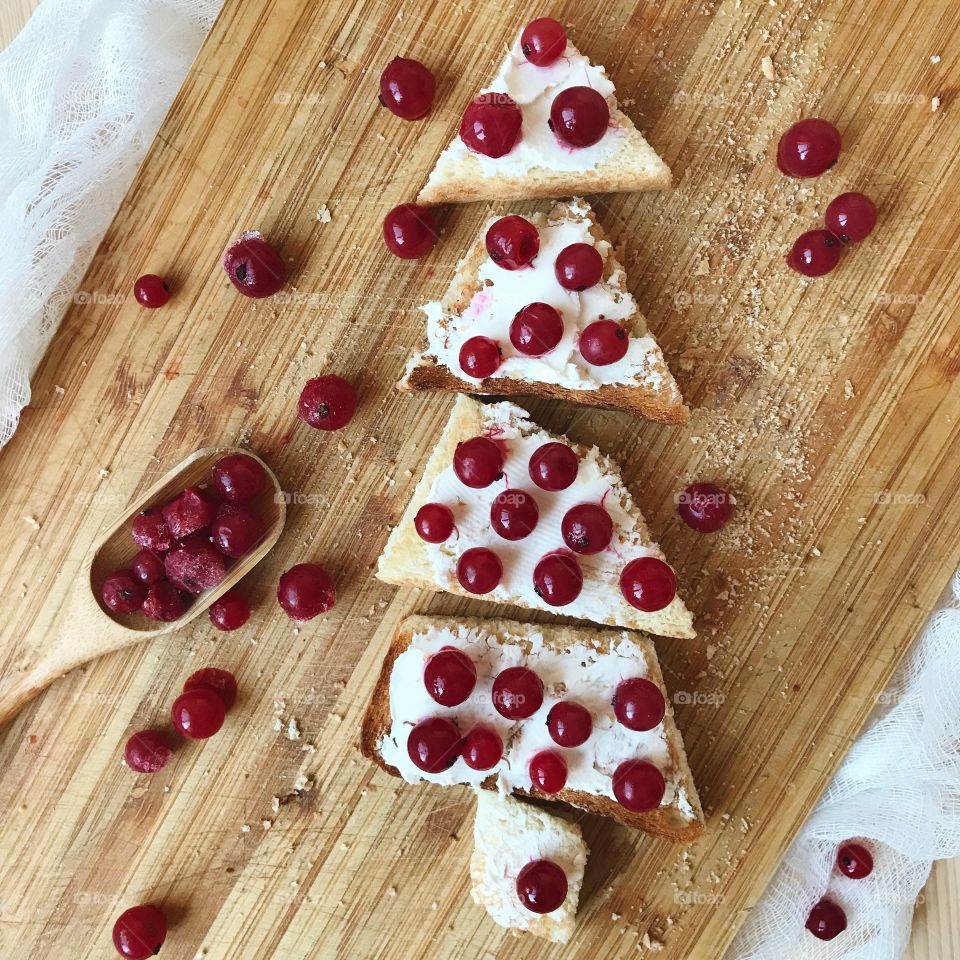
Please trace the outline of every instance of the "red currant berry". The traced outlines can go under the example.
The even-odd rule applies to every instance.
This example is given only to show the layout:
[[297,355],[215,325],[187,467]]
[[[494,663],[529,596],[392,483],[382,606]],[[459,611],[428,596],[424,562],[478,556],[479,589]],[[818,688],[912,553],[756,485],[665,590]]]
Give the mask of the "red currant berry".
[[503,757],[503,745],[502,740],[498,733],[489,726],[477,726],[468,732],[461,749],[461,754],[466,764],[472,769],[480,771],[492,769]]
[[487,230],[485,242],[488,254],[495,263],[502,268],[511,271],[527,266],[538,255],[540,242],[537,228],[523,217],[514,215],[498,219]]
[[230,710],[236,702],[238,689],[236,678],[231,672],[217,668],[207,667],[194,672],[184,683],[183,693],[201,687],[212,690],[220,699],[226,712]]
[[157,554],[149,550],[141,550],[135,556],[131,564],[131,571],[137,579],[148,586],[161,580],[166,577],[163,561]]
[[532,482],[541,489],[552,492],[556,492],[568,488],[576,480],[579,464],[576,453],[564,443],[553,441],[545,444],[538,448],[531,457],[529,465],[529,472]]
[[225,576],[226,570],[224,558],[213,545],[199,535],[193,534],[183,540],[173,549],[165,555],[164,564],[168,580],[175,586],[192,594],[198,594],[221,583]]
[[220,498],[231,503],[243,503],[256,497],[264,488],[266,481],[266,474],[260,462],[251,456],[237,453],[224,456],[215,463],[212,470],[213,485]]
[[213,499],[207,492],[196,487],[187,487],[178,497],[163,507],[163,515],[166,525],[173,537],[180,539],[207,527],[212,523],[216,514],[216,506]]
[[544,556],[536,565],[533,575],[535,590],[538,596],[551,606],[564,606],[574,601],[580,594],[583,584],[582,572],[574,556],[566,551],[555,551]]
[[516,883],[518,899],[527,910],[537,914],[547,914],[559,909],[566,900],[568,888],[567,879],[563,869],[554,862],[544,859],[527,863],[519,872]]
[[487,487],[502,475],[503,465],[503,455],[498,444],[486,437],[479,436],[459,443],[454,453],[453,464],[456,475],[464,485],[476,489]]
[[553,350],[559,343],[563,336],[564,328],[562,317],[556,309],[546,303],[538,302],[523,307],[515,316],[511,324],[509,333],[511,342],[517,351],[528,356],[539,357]]
[[620,360],[626,355],[629,343],[629,339],[625,330],[613,320],[599,320],[590,324],[581,332],[579,340],[579,349],[582,356],[589,364],[597,366],[607,366]]
[[480,380],[493,376],[502,363],[502,357],[498,343],[494,340],[483,336],[474,336],[466,340],[462,345],[459,352],[459,364],[462,371],[468,376]]
[[419,509],[415,517],[414,524],[417,532],[421,539],[429,543],[440,543],[449,539],[455,527],[453,512],[444,505],[430,502]]
[[704,533],[714,532],[722,528],[731,518],[734,501],[730,494],[715,484],[707,482],[700,482],[689,485],[681,495],[678,506],[678,512],[682,520],[692,528]]
[[841,243],[829,230],[812,230],[804,233],[796,240],[786,259],[789,267],[807,277],[817,277],[827,274],[837,266],[841,253]]
[[599,553],[608,547],[612,539],[613,529],[612,518],[600,504],[586,503],[572,507],[564,516],[561,522],[561,529],[564,541],[569,548],[577,553],[587,555]]
[[249,619],[251,615],[251,608],[246,598],[236,590],[230,590],[213,603],[209,609],[209,617],[214,627],[222,631],[232,631],[244,625]]
[[184,599],[174,585],[165,579],[150,586],[142,606],[142,612],[149,617],[160,622],[172,622],[177,620],[185,613],[187,606]]
[[539,18],[529,22],[522,32],[520,40],[522,51],[527,60],[537,66],[543,67],[551,65],[561,57],[566,49],[567,39],[564,27],[557,21],[551,18]]
[[323,375],[307,381],[301,393],[298,404],[298,418],[315,429],[331,431],[340,429],[348,424],[354,415],[357,404],[357,396],[352,384],[337,375]]
[[256,230],[244,234],[226,249],[223,259],[223,267],[236,289],[243,295],[253,298],[264,298],[277,293],[285,283],[287,274],[286,265],[277,251]]
[[111,611],[117,613],[130,613],[140,609],[147,595],[147,589],[143,582],[135,577],[132,572],[124,570],[111,573],[105,578],[101,591],[101,597],[104,604]]
[[389,62],[380,75],[380,103],[397,116],[408,121],[421,119],[430,112],[433,102],[436,86],[435,78],[430,70],[417,60],[398,57]]
[[173,703],[171,714],[173,725],[182,735],[190,739],[206,739],[217,733],[223,725],[226,712],[223,701],[216,691],[208,687],[198,686],[181,694]]
[[555,275],[560,286],[568,290],[580,292],[597,284],[602,278],[604,266],[602,255],[593,245],[586,243],[575,243],[564,248],[557,257],[555,264]]
[[586,147],[597,143],[608,129],[610,117],[609,109],[606,99],[594,89],[586,86],[577,86],[564,89],[554,98],[550,112],[550,127],[559,139],[573,147]]
[[666,711],[665,699],[660,689],[651,680],[637,677],[623,680],[618,684],[613,700],[614,713],[618,721],[627,728],[634,731],[645,731],[652,730],[662,722]]
[[543,701],[543,685],[536,673],[528,668],[519,666],[506,668],[498,674],[493,683],[492,694],[493,705],[499,714],[510,720],[527,719],[539,710]]
[[460,126],[460,138],[468,149],[491,158],[499,158],[510,152],[519,140],[522,123],[522,114],[519,108],[508,95],[500,93],[488,93],[481,95],[469,105],[463,116]]
[[841,149],[841,137],[836,128],[829,122],[818,118],[811,118],[800,121],[789,128],[779,140],[777,159],[779,170],[786,175],[797,178],[805,178],[819,176],[835,164]]
[[462,588],[470,593],[480,595],[493,591],[501,581],[503,570],[501,561],[495,552],[486,548],[471,548],[463,553],[457,562],[457,579]]
[[165,915],[157,906],[142,904],[126,910],[115,922],[112,935],[115,948],[120,956],[132,960],[145,960],[158,954],[166,938],[167,928]]
[[620,763],[613,775],[613,789],[616,800],[625,808],[633,812],[642,812],[656,809],[661,803],[665,790],[665,782],[662,774],[658,768],[648,761],[633,759]]
[[580,704],[572,701],[560,701],[553,706],[548,713],[547,720],[547,725],[549,733],[554,742],[561,746],[571,748],[579,746],[588,740],[592,731],[592,718],[590,712]]
[[277,596],[279,604],[291,619],[298,622],[306,622],[331,609],[336,603],[336,589],[331,578],[322,566],[312,563],[302,563],[294,566],[281,575],[278,585]]
[[432,250],[438,240],[438,236],[431,209],[412,203],[398,205],[388,212],[383,221],[383,236],[388,249],[397,257],[410,260],[422,258]]
[[499,536],[507,540],[514,541],[523,539],[533,532],[538,522],[539,510],[536,501],[530,494],[518,489],[506,489],[497,495],[492,503],[490,516],[492,527]]
[[140,773],[152,773],[157,772],[166,766],[172,755],[172,751],[163,734],[156,730],[145,730],[132,735],[127,742],[125,748],[125,760],[128,766],[133,770]]
[[528,771],[533,786],[547,794],[554,794],[563,789],[566,783],[567,775],[567,764],[563,758],[558,752],[551,750],[544,750],[535,754],[530,761]]
[[445,647],[427,659],[424,669],[424,684],[431,698],[442,706],[453,707],[465,702],[472,692],[476,682],[476,669],[470,658],[462,651],[452,647]]
[[245,507],[232,504],[225,504],[220,507],[211,528],[211,535],[215,546],[224,555],[231,558],[240,558],[252,551],[264,539],[265,529],[260,519]]
[[411,729],[407,743],[407,751],[412,762],[422,771],[433,774],[441,773],[453,765],[460,753],[461,738],[456,725],[450,720],[440,717],[430,717],[419,722]]
[[859,192],[848,192],[837,197],[828,206],[825,213],[825,224],[827,229],[845,243],[857,243],[863,241],[873,230],[877,221],[877,208],[871,199]]
[[134,285],[134,297],[144,307],[153,309],[164,306],[170,299],[170,290],[166,282],[160,276],[149,274],[137,279]]
[[132,537],[138,547],[158,553],[164,553],[173,546],[174,537],[167,526],[161,510],[155,508],[145,511],[136,517],[132,525]]
[[645,612],[655,612],[669,606],[676,594],[676,578],[672,569],[663,561],[655,557],[648,556],[634,559],[625,566],[620,577],[620,592],[631,606]]
[[847,925],[846,915],[842,908],[828,899],[821,899],[810,911],[805,926],[816,938],[826,941],[831,940],[844,931]]
[[855,879],[863,879],[873,871],[873,858],[869,850],[861,844],[848,841],[840,846],[837,856],[837,865],[840,871],[848,877]]

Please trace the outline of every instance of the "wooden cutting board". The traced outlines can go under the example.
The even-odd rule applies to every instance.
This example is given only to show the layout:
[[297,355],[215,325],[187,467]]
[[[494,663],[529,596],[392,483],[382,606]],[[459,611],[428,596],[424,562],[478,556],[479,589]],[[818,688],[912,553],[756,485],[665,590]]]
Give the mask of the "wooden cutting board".
[[[121,908],[147,899],[163,904],[172,922],[164,958],[441,958],[638,957],[652,938],[661,958],[720,958],[960,559],[960,433],[960,324],[952,308],[957,295],[957,61],[960,9],[937,3],[780,2],[555,4],[323,3],[318,0],[229,0],[87,276],[35,381],[33,402],[0,461],[4,672],[18,670],[22,646],[70,621],[64,602],[85,550],[123,507],[195,447],[246,442],[270,462],[292,495],[284,537],[246,585],[257,612],[244,631],[218,635],[205,621],[162,641],[112,655],[58,682],[8,729],[0,758],[0,955],[110,956],[109,931]],[[530,405],[539,421],[618,457],[698,616],[699,640],[658,644],[710,821],[705,838],[688,852],[589,816],[582,821],[592,849],[576,938],[566,949],[508,936],[468,900],[472,802],[466,791],[410,787],[375,770],[356,751],[358,722],[392,629],[407,611],[496,613],[485,605],[389,588],[371,577],[376,558],[451,407],[449,396],[400,397],[391,387],[420,331],[416,305],[439,294],[489,209],[479,206],[443,210],[444,241],[427,261],[406,264],[384,254],[378,224],[390,205],[413,198],[471,94],[487,80],[519,25],[543,12],[564,18],[577,45],[607,66],[629,111],[676,172],[673,193],[592,198],[605,228],[625,245],[630,283],[696,412],[680,430],[549,402]],[[136,778],[120,764],[122,744],[134,730],[162,723],[186,675],[205,663],[235,670],[242,696],[224,731],[209,743],[184,747],[162,774]],[[881,226],[832,276],[808,284],[784,269],[783,254],[795,236],[819,224],[826,201],[846,189],[867,190],[881,206]],[[224,244],[246,228],[261,227],[291,260],[289,293],[259,304],[236,297],[217,265]],[[836,169],[813,183],[785,180],[771,158],[779,133],[800,115],[828,116],[843,130],[846,148]],[[441,80],[437,109],[427,123],[403,124],[376,105],[376,75],[394,54],[423,58]],[[272,600],[279,571],[301,560],[320,560],[335,573],[342,599],[330,616],[296,631]],[[360,386],[361,410],[350,429],[326,438],[295,422],[295,401],[304,379],[324,370],[346,374]],[[738,493],[737,522],[712,538],[685,529],[675,515],[674,495],[693,478],[715,479]],[[166,309],[146,313],[126,294],[146,271],[164,272],[177,292]]]

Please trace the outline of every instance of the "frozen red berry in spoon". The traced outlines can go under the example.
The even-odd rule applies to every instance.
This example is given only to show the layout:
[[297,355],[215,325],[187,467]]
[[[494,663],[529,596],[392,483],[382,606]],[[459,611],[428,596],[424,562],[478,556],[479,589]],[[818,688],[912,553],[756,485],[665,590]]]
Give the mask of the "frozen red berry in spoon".
[[101,597],[104,604],[111,611],[117,613],[130,613],[140,609],[147,595],[147,589],[143,582],[136,578],[131,571],[124,570],[111,573],[105,578],[101,592]]
[[561,341],[564,331],[563,319],[555,308],[543,302],[535,302],[524,307],[517,313],[511,323],[509,332],[511,343],[518,352],[527,356],[539,357],[553,350]]
[[523,217],[513,215],[498,219],[488,229],[485,239],[486,250],[491,258],[499,267],[511,271],[520,269],[530,264],[539,252],[540,240],[537,228]]
[[818,229],[805,232],[795,242],[787,258],[788,265],[797,272],[808,277],[817,277],[827,274],[837,266],[841,253],[841,242],[831,231]]
[[207,540],[196,534],[192,534],[183,540],[164,556],[164,564],[168,580],[175,586],[192,594],[198,594],[221,583],[226,575],[225,561],[220,552]]
[[382,71],[379,83],[379,100],[390,112],[403,119],[411,121],[423,118],[430,112],[435,95],[436,81],[431,71],[422,63],[414,59],[395,57]]
[[581,332],[579,340],[579,350],[584,359],[591,365],[606,366],[621,360],[627,352],[630,341],[626,332],[616,321],[603,319],[592,322]]
[[440,543],[446,541],[454,531],[454,518],[451,510],[443,504],[433,503],[427,503],[418,510],[414,520],[414,525],[419,537],[427,543]]
[[279,604],[291,619],[298,622],[308,621],[330,610],[336,603],[336,589],[331,578],[322,566],[312,563],[302,563],[294,566],[282,574],[279,581],[277,595]]
[[494,707],[501,716],[511,720],[527,719],[539,710],[543,702],[543,683],[535,672],[529,668],[517,666],[504,669],[495,678],[492,690],[492,699]]
[[824,898],[814,905],[809,914],[805,926],[816,938],[826,941],[832,940],[846,929],[847,923],[846,915],[842,908],[830,900]]
[[782,136],[778,145],[777,161],[779,170],[786,175],[797,178],[806,178],[818,176],[833,166],[837,161],[841,148],[841,138],[838,130],[829,122],[820,118],[808,118],[795,123]]
[[210,526],[216,515],[216,505],[212,497],[207,492],[196,487],[187,487],[178,497],[163,507],[163,517],[167,527],[174,538],[180,539]]
[[657,557],[647,556],[634,559],[625,566],[620,577],[620,592],[631,606],[645,612],[655,612],[668,606],[673,600],[676,594],[676,577],[671,567]]
[[246,507],[233,504],[222,504],[218,510],[217,515],[211,527],[211,537],[216,548],[227,557],[238,558],[245,556],[264,540],[265,529],[261,520]]
[[185,613],[187,606],[178,589],[166,579],[150,585],[142,607],[142,612],[149,617],[160,622],[172,622],[177,620]]
[[608,547],[612,539],[613,529],[612,518],[600,504],[584,503],[573,507],[565,514],[561,522],[561,530],[564,541],[569,548],[579,554],[590,555],[602,552]]
[[863,879],[873,871],[873,857],[869,850],[862,844],[849,841],[840,846],[837,856],[837,867],[845,875],[853,879]]
[[578,702],[564,700],[557,703],[551,708],[547,716],[547,725],[549,733],[554,742],[563,747],[572,748],[582,745],[589,739],[592,731],[592,718],[590,712]]
[[539,515],[539,511],[536,501],[531,494],[519,489],[506,489],[496,496],[491,506],[490,516],[492,528],[502,538],[511,541],[521,540],[530,535],[537,526]]
[[190,739],[206,739],[217,733],[224,723],[226,709],[219,693],[207,686],[199,686],[183,692],[174,702],[171,711],[171,717],[174,727],[184,736]]
[[120,915],[114,925],[112,933],[113,943],[119,955],[127,960],[145,960],[158,954],[166,938],[167,928],[165,915],[158,907],[146,904],[130,908]]
[[551,913],[559,909],[567,899],[568,885],[566,876],[562,868],[551,860],[539,859],[526,864],[519,872],[516,882],[517,897],[527,910],[537,914]]
[[242,626],[250,619],[251,609],[248,601],[240,592],[234,589],[229,591],[216,600],[209,608],[208,613],[212,624],[221,631],[232,631]]
[[520,138],[523,117],[520,109],[510,97],[503,93],[492,92],[481,95],[469,105],[462,118],[460,128],[460,138],[468,149],[494,159],[504,156],[512,150]]
[[262,298],[270,296],[278,292],[286,282],[287,272],[285,263],[279,254],[258,231],[248,231],[228,247],[223,258],[223,267],[234,286],[244,296],[255,298]]
[[466,765],[472,769],[481,771],[493,768],[501,759],[503,755],[503,743],[501,737],[492,727],[481,725],[470,730],[464,739],[461,749],[461,755]]
[[237,698],[238,686],[235,676],[230,672],[219,668],[207,667],[194,672],[184,683],[183,690],[185,692],[201,687],[212,690],[220,699],[226,712],[234,706]]
[[172,547],[175,538],[167,526],[162,511],[157,508],[143,512],[134,519],[132,526],[132,537],[138,547],[158,553],[164,553]]
[[721,529],[731,518],[735,501],[731,494],[714,484],[707,482],[699,482],[689,485],[680,496],[677,510],[680,516],[689,527],[704,533],[710,533]]
[[625,808],[633,812],[642,812],[656,809],[662,801],[665,791],[665,780],[659,769],[648,761],[635,759],[622,762],[615,771],[612,779],[615,798]]
[[458,561],[456,572],[458,582],[463,589],[472,594],[482,595],[493,591],[501,581],[503,570],[502,564],[496,553],[489,548],[470,548],[462,554]]
[[598,142],[608,129],[610,118],[609,107],[605,98],[593,88],[585,86],[567,87],[558,93],[551,106],[550,115],[550,127],[558,138],[571,147],[580,148],[590,146]]
[[150,550],[141,550],[136,554],[131,563],[131,570],[133,574],[139,581],[148,586],[161,580],[166,577],[163,561],[157,554]]
[[137,279],[134,285],[134,297],[142,306],[152,309],[161,307],[169,301],[171,294],[167,284],[160,276],[149,274]]
[[491,376],[498,370],[502,362],[502,356],[498,343],[493,339],[482,336],[475,336],[467,339],[460,348],[459,355],[460,368],[467,376],[481,380]]
[[567,39],[564,27],[553,18],[539,18],[528,23],[521,33],[520,43],[523,54],[530,63],[542,67],[551,65],[563,55],[567,45]]
[[453,707],[465,702],[473,691],[477,677],[476,668],[469,656],[462,651],[452,647],[445,647],[429,657],[424,667],[424,686],[433,700],[443,706]]
[[438,240],[438,236],[432,213],[429,208],[411,203],[396,206],[388,212],[383,221],[383,234],[385,243],[392,254],[403,259],[418,259],[427,255],[433,248]]
[[542,750],[535,754],[529,762],[528,771],[533,786],[546,794],[555,794],[564,788],[567,778],[567,765],[564,759],[556,750]]
[[635,731],[643,731],[652,730],[662,722],[666,709],[665,699],[660,689],[649,679],[637,677],[622,680],[618,685],[613,700],[614,712],[618,721],[626,728]]
[[534,588],[537,595],[551,606],[564,606],[574,601],[579,595],[583,586],[583,574],[574,555],[562,549],[546,554],[537,564],[533,573]]
[[145,730],[134,734],[126,742],[124,754],[126,763],[133,770],[140,773],[152,773],[157,772],[166,766],[172,755],[172,750],[163,734],[156,730]]
[[486,437],[478,436],[459,443],[454,454],[454,471],[460,481],[467,486],[476,489],[487,487],[502,475],[503,465],[503,455],[498,444]]
[[581,292],[597,284],[602,278],[604,266],[603,258],[597,248],[587,243],[575,243],[567,246],[559,253],[555,262],[555,273],[558,283],[565,289],[577,292]]
[[222,499],[231,503],[243,503],[256,497],[264,488],[266,481],[266,475],[262,464],[253,457],[240,453],[226,455],[215,463],[212,470],[213,487]]
[[860,192],[848,192],[836,197],[828,206],[825,212],[825,227],[845,244],[862,242],[873,230],[877,221],[877,208],[870,198]]
[[351,384],[343,378],[336,375],[323,375],[307,381],[300,395],[298,406],[298,418],[316,429],[331,431],[340,429],[348,424],[354,415],[357,404],[357,395]]
[[576,453],[568,446],[558,441],[551,441],[538,448],[531,457],[528,469],[532,482],[542,489],[553,493],[567,488],[575,481],[578,473],[579,463]]
[[458,729],[452,721],[441,717],[430,717],[419,722],[412,728],[408,736],[407,747],[408,755],[413,763],[422,771],[433,774],[442,772],[454,764],[460,753],[461,739]]

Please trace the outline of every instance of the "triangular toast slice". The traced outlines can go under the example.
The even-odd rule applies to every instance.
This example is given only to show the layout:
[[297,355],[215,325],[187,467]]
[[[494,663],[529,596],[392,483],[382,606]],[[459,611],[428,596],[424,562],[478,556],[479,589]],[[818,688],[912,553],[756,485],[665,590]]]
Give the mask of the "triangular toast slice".
[[[427,782],[443,786],[463,785],[541,799],[556,800],[669,840],[689,843],[704,832],[704,816],[652,640],[639,633],[580,626],[571,627],[469,618],[443,618],[421,615],[408,617],[400,624],[386,656],[362,724],[361,751],[389,773],[413,783]],[[410,757],[408,739],[414,725],[433,716],[453,721],[462,737],[477,725],[494,728],[504,745],[501,760],[490,770],[475,771],[460,756],[438,774],[419,770]],[[528,767],[533,755],[545,749],[555,749],[545,718],[559,700],[575,701],[590,711],[592,730],[583,744],[561,749],[567,768],[566,784],[559,792],[546,795],[532,783]],[[423,681],[426,659],[446,646],[465,652],[477,670],[473,692],[459,706],[445,707],[433,701]],[[503,669],[522,665],[536,673],[543,686],[543,703],[525,720],[506,720],[493,706],[493,680]],[[660,690],[664,709],[662,720],[649,730],[627,729],[615,716],[613,700],[620,682],[635,678],[647,679]],[[637,759],[655,765],[664,779],[659,803],[640,811],[627,809],[617,798],[614,782],[622,763]]]
[[[666,637],[691,638],[695,636],[691,614],[677,594],[665,606],[650,613],[627,602],[620,588],[621,573],[630,562],[646,556],[666,562],[660,548],[651,538],[645,521],[622,480],[618,466],[595,447],[587,449],[539,428],[524,409],[507,402],[484,404],[460,394],[454,405],[452,414],[399,523],[391,533],[378,564],[377,576],[386,582],[410,585],[575,617],[594,622],[641,630]],[[612,539],[607,547],[594,554],[572,554],[563,538],[561,522],[570,508],[587,503],[600,504],[612,520]],[[584,582],[578,597],[562,605],[549,605],[535,589],[534,570],[546,555],[560,551],[577,561]],[[491,438],[503,456],[502,475],[486,487],[476,488],[463,484],[453,468],[454,454],[459,443],[478,437]],[[551,493],[531,482],[530,457],[545,444],[558,441],[570,447],[577,459],[576,479],[565,489]],[[534,498],[539,513],[530,535],[517,540],[502,539],[491,525],[491,509],[496,498],[507,491],[522,491]],[[490,548],[499,558],[503,572],[498,586],[479,596],[462,588],[456,573],[460,557],[470,548]],[[441,504],[452,511],[455,529],[443,543],[429,543],[419,536],[414,521],[420,508],[429,503]]]
[[[502,268],[488,255],[484,238],[495,217],[486,222],[482,234],[459,264],[443,301],[425,304],[427,333],[397,387],[403,390],[439,389],[493,395],[535,395],[612,409],[622,409],[659,422],[685,423],[690,415],[656,340],[648,333],[645,319],[626,286],[625,271],[587,202],[577,198],[556,204],[548,214],[538,213],[525,217],[538,229],[540,248],[530,265],[515,271]],[[544,302],[558,311],[564,323],[564,335],[556,347],[539,357],[522,355],[511,343],[509,333],[512,319],[521,308],[532,302]],[[564,289],[557,280],[555,265],[559,253],[572,244],[586,244],[598,250],[604,263],[601,281],[580,292]],[[581,332],[599,318],[618,322],[629,338],[623,359],[607,365],[592,365],[581,354],[578,343]],[[497,341],[503,360],[494,374],[481,380],[471,377],[460,367],[460,346],[476,335]]]
[[[508,94],[519,107],[523,115],[520,139],[506,155],[494,159],[469,150],[458,134],[439,158],[417,200],[423,204],[461,203],[481,200],[567,196],[584,193],[605,193],[668,189],[671,184],[671,170],[622,111],[618,109],[614,86],[602,66],[595,66],[569,42],[563,56],[553,64],[544,68],[528,62],[521,50],[519,35],[493,82],[481,94]],[[561,90],[576,86],[589,86],[606,98],[610,111],[609,129],[596,144],[577,148],[562,144],[548,126],[552,101]]]

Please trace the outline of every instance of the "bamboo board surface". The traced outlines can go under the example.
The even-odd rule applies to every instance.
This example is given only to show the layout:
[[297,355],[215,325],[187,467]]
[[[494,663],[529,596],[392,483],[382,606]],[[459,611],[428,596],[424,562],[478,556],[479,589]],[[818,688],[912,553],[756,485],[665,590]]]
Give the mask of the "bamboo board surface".
[[[108,956],[111,919],[126,905],[150,898],[162,903],[175,924],[164,957],[517,957],[636,956],[645,931],[665,944],[658,957],[719,957],[958,561],[958,327],[952,315],[956,267],[957,134],[951,120],[959,10],[852,3],[609,5],[600,16],[568,6],[336,4],[229,1],[83,285],[94,301],[126,291],[141,271],[166,272],[179,291],[166,310],[145,314],[131,302],[76,304],[34,382],[34,402],[1,459],[5,670],[16,669],[18,639],[52,631],[85,549],[125,505],[194,447],[247,441],[272,464],[293,498],[285,537],[248,586],[258,608],[252,627],[221,637],[201,623],[170,639],[111,656],[59,682],[7,731],[1,771],[0,955]],[[384,255],[377,234],[383,210],[414,195],[471,93],[487,79],[514,30],[534,13],[561,14],[579,46],[607,65],[630,112],[676,171],[674,194],[593,198],[606,230],[626,244],[630,282],[697,413],[682,431],[547,403],[531,405],[540,421],[619,457],[699,616],[700,640],[658,644],[678,715],[711,822],[705,839],[688,853],[588,818],[591,856],[578,936],[566,950],[509,938],[468,901],[466,878],[472,805],[465,793],[408,787],[373,770],[355,751],[357,724],[393,624],[410,609],[482,613],[484,606],[390,589],[371,578],[371,567],[449,410],[449,397],[400,398],[390,388],[419,329],[412,307],[439,293],[487,210],[477,207],[445,212],[445,242],[427,262],[405,265]],[[236,670],[243,696],[223,733],[148,781],[119,766],[120,748],[129,732],[161,721],[187,673],[206,662]],[[878,233],[830,278],[808,286],[782,270],[782,248],[815,223],[833,194],[864,187],[884,210]],[[293,263],[293,286],[285,302],[240,303],[216,267],[220,250],[232,236],[255,224],[276,240]],[[782,127],[811,111],[836,120],[848,144],[840,165],[822,180],[801,186],[779,177],[768,153]],[[402,125],[374,105],[378,67],[397,52],[424,58],[442,79],[438,108],[429,124]],[[294,426],[292,409],[303,378],[331,368],[361,383],[362,410],[350,431],[326,439]],[[312,557],[331,566],[342,590],[333,615],[296,633],[270,599],[280,569]],[[738,491],[738,524],[717,538],[699,538],[677,522],[671,498],[685,482],[708,474]],[[759,60],[771,55],[778,80],[764,79]],[[284,736],[293,716],[302,739]]]

